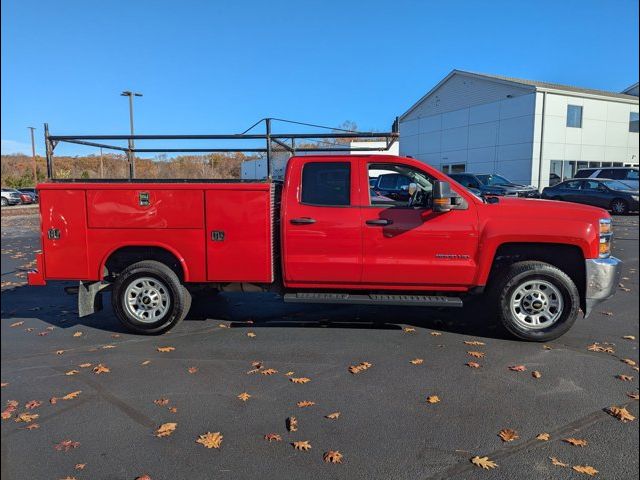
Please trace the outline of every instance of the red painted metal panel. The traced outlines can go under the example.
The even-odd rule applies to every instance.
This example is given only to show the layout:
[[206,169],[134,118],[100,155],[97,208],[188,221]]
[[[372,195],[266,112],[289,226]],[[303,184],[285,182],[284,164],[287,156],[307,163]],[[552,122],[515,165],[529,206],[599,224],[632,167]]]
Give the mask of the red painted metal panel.
[[[247,190],[239,186],[234,190],[213,188],[205,192],[206,202],[206,229],[207,277],[209,281],[234,282],[261,282],[268,283],[273,282],[272,253],[271,199],[269,191]],[[214,237],[213,232],[217,232]]]
[[[88,274],[87,245],[87,222],[85,196],[85,191],[68,187],[64,190],[40,190],[40,200],[42,239],[46,275],[47,279],[86,279]],[[59,232],[59,239],[48,238],[48,230]]]
[[[357,161],[351,156],[307,156],[292,158],[289,162],[282,202],[281,228],[283,243],[283,265],[285,282],[330,284],[335,283],[357,283],[361,282],[362,258],[362,236],[360,220],[360,208],[356,205],[359,192],[359,175],[357,171]],[[311,162],[347,162],[351,164],[351,206],[315,206],[301,203],[301,179],[304,165]],[[293,224],[291,220],[304,217],[315,220],[315,224]]]
[[204,210],[203,191],[198,189],[188,190],[177,190],[172,187],[163,189],[147,188],[140,186],[139,188],[112,190],[87,190],[87,200],[89,215],[89,228],[157,228],[166,229],[189,228],[202,228],[204,223]]

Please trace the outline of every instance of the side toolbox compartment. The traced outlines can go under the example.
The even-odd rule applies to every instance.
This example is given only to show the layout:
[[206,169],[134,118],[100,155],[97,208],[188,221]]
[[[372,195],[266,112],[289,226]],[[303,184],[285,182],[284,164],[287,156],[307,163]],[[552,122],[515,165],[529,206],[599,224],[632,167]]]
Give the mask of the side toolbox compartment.
[[78,189],[41,189],[40,194],[40,201],[42,240],[44,263],[44,269],[47,279],[88,279],[87,240],[87,219],[85,191]]

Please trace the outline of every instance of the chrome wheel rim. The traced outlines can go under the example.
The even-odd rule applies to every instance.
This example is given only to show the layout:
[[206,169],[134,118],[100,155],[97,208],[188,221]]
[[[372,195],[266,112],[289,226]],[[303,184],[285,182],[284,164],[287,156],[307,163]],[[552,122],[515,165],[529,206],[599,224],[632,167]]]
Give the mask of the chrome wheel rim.
[[617,201],[613,203],[612,208],[615,213],[624,213],[625,209],[625,205],[624,202],[620,201]]
[[153,277],[142,277],[132,281],[127,287],[124,294],[124,303],[127,313],[138,321],[145,323],[153,323],[162,319],[169,311],[171,304],[171,300],[168,289],[164,283]]
[[530,280],[519,285],[512,294],[510,300],[510,307],[513,317],[518,325],[527,329],[540,329],[547,328],[557,322],[563,312],[564,307],[562,294],[556,286],[549,282],[544,280]]

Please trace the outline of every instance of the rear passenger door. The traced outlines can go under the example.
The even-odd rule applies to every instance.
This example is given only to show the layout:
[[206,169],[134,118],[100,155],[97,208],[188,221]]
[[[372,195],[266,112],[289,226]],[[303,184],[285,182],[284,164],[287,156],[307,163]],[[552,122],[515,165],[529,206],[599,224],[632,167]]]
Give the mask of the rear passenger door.
[[352,284],[360,282],[362,266],[362,238],[359,208],[354,206],[354,199],[358,198],[359,181],[354,160],[334,158],[325,160],[318,157],[306,162],[299,168],[292,168],[288,173],[287,197],[283,199],[283,210],[281,230],[283,234],[284,276],[288,286],[321,287],[325,284]]

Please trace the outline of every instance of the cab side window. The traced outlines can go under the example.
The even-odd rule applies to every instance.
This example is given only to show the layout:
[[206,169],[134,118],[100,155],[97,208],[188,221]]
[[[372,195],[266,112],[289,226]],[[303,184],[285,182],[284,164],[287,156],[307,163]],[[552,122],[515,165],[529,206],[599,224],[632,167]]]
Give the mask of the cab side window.
[[301,202],[304,204],[322,206],[346,206],[350,205],[351,182],[351,164],[348,162],[311,162],[304,165],[302,175],[302,183]]
[[371,206],[383,206],[408,207],[412,196],[411,184],[420,185],[420,189],[424,192],[430,193],[432,184],[429,178],[422,172],[408,166],[397,164],[369,164],[369,179],[377,178],[377,182],[370,189],[370,193],[369,197]]

